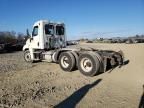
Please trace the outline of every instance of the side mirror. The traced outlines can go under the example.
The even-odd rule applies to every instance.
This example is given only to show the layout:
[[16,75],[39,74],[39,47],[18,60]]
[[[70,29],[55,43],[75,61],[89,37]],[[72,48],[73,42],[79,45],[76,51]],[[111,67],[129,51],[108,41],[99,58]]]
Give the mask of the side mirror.
[[27,36],[30,37],[30,34],[28,28],[26,31]]

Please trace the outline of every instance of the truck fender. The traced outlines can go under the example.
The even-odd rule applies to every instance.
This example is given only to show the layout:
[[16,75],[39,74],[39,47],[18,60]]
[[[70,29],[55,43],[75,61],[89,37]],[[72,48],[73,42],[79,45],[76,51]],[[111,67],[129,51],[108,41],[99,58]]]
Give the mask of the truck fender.
[[58,63],[58,61],[59,57],[62,52],[67,52],[68,51],[72,52],[73,56],[75,56],[76,62],[78,57],[76,56],[78,56],[76,52],[75,53],[74,49],[64,48],[56,51],[55,51],[52,57],[54,62]]
[[58,63],[58,60],[61,53],[64,52],[69,51],[67,50],[57,50],[57,51],[53,53],[52,58],[53,62]]

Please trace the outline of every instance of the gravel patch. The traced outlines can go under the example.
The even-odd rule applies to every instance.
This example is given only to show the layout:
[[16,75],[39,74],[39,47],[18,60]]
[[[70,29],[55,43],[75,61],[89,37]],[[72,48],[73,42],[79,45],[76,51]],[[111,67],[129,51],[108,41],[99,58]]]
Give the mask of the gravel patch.
[[23,53],[21,50],[20,52],[6,53],[4,53],[0,54],[0,73],[5,72],[12,72],[13,71],[26,69],[30,68],[34,66],[34,64],[26,63],[23,58]]

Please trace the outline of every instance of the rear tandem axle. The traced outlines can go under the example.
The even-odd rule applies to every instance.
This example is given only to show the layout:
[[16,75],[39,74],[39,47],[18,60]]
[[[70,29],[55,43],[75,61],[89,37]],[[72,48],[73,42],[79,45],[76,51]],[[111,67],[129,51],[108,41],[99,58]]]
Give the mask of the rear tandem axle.
[[[37,60],[47,61],[52,62],[59,63],[60,66],[62,70],[67,71],[72,71],[76,69],[77,69],[83,74],[87,76],[94,76],[106,71],[107,71],[107,68],[110,67],[112,68],[119,65],[123,65],[124,58],[123,53],[122,51],[118,51],[118,52],[110,50],[106,50],[88,49],[77,49],[64,48],[60,49],[52,51],[36,51],[32,52],[34,55],[34,59]],[[35,60],[31,60],[30,53],[29,51],[25,51],[24,56],[24,57],[27,62],[31,62]]]

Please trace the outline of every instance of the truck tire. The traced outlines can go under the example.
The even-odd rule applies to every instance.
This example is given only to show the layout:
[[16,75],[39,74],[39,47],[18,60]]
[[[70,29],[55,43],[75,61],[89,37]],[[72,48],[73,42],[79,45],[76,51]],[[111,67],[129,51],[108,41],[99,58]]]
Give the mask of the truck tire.
[[61,68],[65,71],[73,71],[74,67],[75,69],[76,61],[73,55],[71,54],[73,53],[68,52],[64,52],[60,54],[59,60],[59,64]]
[[78,69],[78,54],[76,52],[72,51],[71,52],[74,57],[76,62],[75,65],[75,70]]
[[93,52],[86,52],[88,53],[84,53],[79,56],[78,64],[78,68],[81,73],[86,76],[93,76],[99,73],[100,67],[100,63],[99,59],[95,53]]
[[25,51],[24,52],[24,60],[29,63],[32,63],[34,61],[30,59],[32,58],[31,57],[30,52],[31,51],[27,50]]

